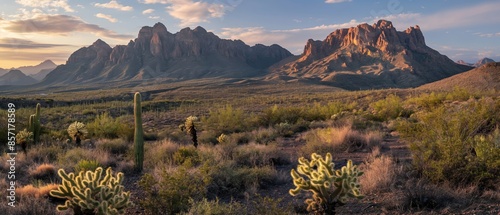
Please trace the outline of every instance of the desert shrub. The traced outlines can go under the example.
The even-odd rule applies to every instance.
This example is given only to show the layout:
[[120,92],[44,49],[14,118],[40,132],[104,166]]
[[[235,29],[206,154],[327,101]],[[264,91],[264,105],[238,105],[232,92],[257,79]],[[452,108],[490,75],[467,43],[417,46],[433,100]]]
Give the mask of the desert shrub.
[[289,137],[293,135],[292,125],[286,122],[283,122],[276,125],[275,124],[275,128],[277,132],[280,136],[287,137]]
[[129,145],[130,145],[126,140],[122,139],[112,139],[114,140],[106,139],[98,139],[100,140],[96,141],[95,145],[97,149],[103,150],[115,155],[124,154],[129,150]]
[[145,168],[154,168],[155,166],[172,163],[173,161],[173,157],[174,153],[176,153],[180,146],[177,144],[167,139],[166,140],[158,141],[151,144],[146,144],[145,147],[145,156],[144,164]]
[[139,182],[139,186],[145,191],[145,198],[140,201],[140,205],[144,208],[147,213],[152,214],[175,214],[188,211],[192,203],[190,200],[198,201],[204,198],[207,192],[206,187],[207,184],[204,180],[203,176],[199,172],[193,171],[188,171],[186,168],[182,167],[171,173],[164,170],[159,177],[155,178],[152,174],[145,174]]
[[191,200],[191,209],[183,215],[241,215],[246,213],[244,212],[249,210],[244,204],[239,203],[235,201],[232,201],[228,203],[223,203],[219,202],[219,199],[214,200],[210,201],[205,198],[200,201],[195,202]]
[[48,184],[37,187],[34,186],[30,184],[16,189],[16,194],[17,194],[22,197],[29,197],[27,196],[39,198],[42,197],[48,197],[51,190],[55,190],[57,189],[59,185],[55,184]]
[[265,145],[253,144],[247,144],[249,145],[244,145],[237,147],[232,156],[233,159],[239,166],[254,167],[269,165],[274,161],[277,163],[283,162],[284,163],[286,159],[284,155],[280,152],[276,145],[276,144]]
[[469,98],[478,97],[464,88],[454,88],[454,90],[450,92],[438,92],[424,93],[415,97],[410,98],[405,101],[405,103],[411,105],[416,106],[417,109],[424,109],[428,111],[441,105],[446,101],[467,101]]
[[391,94],[384,99],[370,104],[370,108],[372,109],[372,113],[374,117],[374,119],[382,121],[386,121],[390,119],[394,119],[400,117],[408,117],[412,113],[408,110],[407,110],[403,107],[403,103],[401,98],[395,95]]
[[55,208],[53,204],[47,199],[39,198],[31,196],[24,196],[19,199],[16,203],[16,207],[11,207],[5,203],[0,205],[0,211],[4,212],[10,215],[38,215],[42,214],[51,215],[59,215],[70,214],[68,213],[58,213]]
[[180,165],[185,165],[189,167],[193,166],[194,165],[198,165],[200,162],[200,157],[196,148],[192,147],[180,147],[173,155],[173,160],[175,164]]
[[33,178],[38,179],[53,179],[57,175],[57,171],[55,167],[51,164],[50,164],[45,163],[38,166],[34,169],[30,171],[30,174]]
[[34,147],[28,152],[28,157],[37,163],[52,163],[56,161],[62,152],[61,153],[62,149],[60,146],[55,145],[43,146],[38,145]]
[[[118,119],[111,117],[106,111],[96,117],[93,122],[88,123],[87,126],[89,132],[93,137],[108,138],[119,138],[117,137],[127,138],[128,135],[119,135],[126,131],[126,127],[132,127],[122,122]],[[131,132],[133,133],[133,129]]]
[[260,144],[267,144],[276,140],[277,137],[279,136],[276,130],[272,128],[260,128],[251,132],[253,137],[255,141],[256,142]]
[[304,109],[300,107],[279,107],[276,105],[271,108],[265,109],[261,115],[260,116],[260,123],[258,123],[262,126],[273,126],[282,123],[286,123],[293,124],[299,120],[301,118],[306,115]]
[[399,207],[406,211],[417,211],[427,209],[439,209],[455,203],[459,200],[455,194],[449,189],[429,183],[424,180],[410,180],[406,182],[405,187],[403,191],[403,198],[400,200]]
[[308,132],[305,137],[306,143],[301,149],[301,154],[305,155],[315,153],[330,153],[353,152],[366,150],[379,145],[382,141],[382,133],[374,131],[368,131],[362,132],[351,128],[351,125],[345,125],[341,127],[333,127],[321,129],[315,129]]
[[94,160],[98,162],[102,167],[112,166],[116,160],[116,158],[112,157],[109,153],[105,151],[92,149],[75,148],[70,150],[69,150],[63,155],[59,157],[59,165],[64,169],[73,170],[75,166],[82,160]]
[[279,215],[285,215],[294,214],[294,212],[290,204],[286,205],[283,207],[279,206],[283,203],[283,198],[274,198],[274,197],[255,195],[251,203],[253,210],[252,214],[258,214]]
[[306,109],[307,116],[303,118],[309,120],[307,121],[320,120],[326,120],[332,118],[332,116],[337,115],[337,116],[343,112],[355,110],[354,109],[359,105],[355,102],[347,103],[339,101],[334,101],[336,102],[330,102],[324,105],[319,104],[321,103],[316,103],[311,107],[307,107]]
[[250,134],[246,132],[241,132],[243,133],[234,133],[229,136],[229,141],[233,142],[239,145],[249,143],[251,139],[251,135]]
[[205,130],[213,130],[217,133],[226,133],[241,132],[246,130],[246,115],[243,110],[234,108],[229,105],[222,108],[215,109],[210,111],[207,117],[202,118],[203,125],[205,126]]
[[[421,112],[415,115],[414,121],[402,121],[396,126],[402,137],[409,141],[412,152],[414,167],[426,177],[435,182],[447,180],[456,185],[461,184],[477,183],[485,180],[498,179],[498,168],[493,166],[488,166],[488,162],[477,156],[477,150],[482,151],[488,151],[494,148],[492,142],[481,136],[492,132],[495,127],[499,125],[499,119],[500,103],[487,98],[477,100],[471,100],[464,104],[449,104],[443,105],[431,111]],[[486,140],[483,143],[481,139]]]
[[102,167],[101,166],[98,161],[94,160],[80,160],[74,167],[74,171],[76,172],[85,171],[95,171],[98,167]]
[[394,181],[395,173],[395,166],[394,162],[392,158],[387,156],[378,156],[380,157],[375,157],[370,160],[361,167],[364,173],[359,180],[361,186],[364,193],[375,193],[387,191],[389,190],[391,185]]

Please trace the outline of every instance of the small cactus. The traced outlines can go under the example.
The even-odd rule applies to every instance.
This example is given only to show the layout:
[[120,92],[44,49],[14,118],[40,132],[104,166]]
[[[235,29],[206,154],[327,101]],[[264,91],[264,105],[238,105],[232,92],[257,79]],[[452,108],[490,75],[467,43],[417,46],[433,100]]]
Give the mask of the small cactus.
[[76,145],[81,145],[81,141],[83,137],[85,137],[88,133],[85,124],[75,121],[74,123],[70,124],[67,130],[68,134],[75,140]]
[[223,143],[228,141],[228,136],[224,134],[221,134],[217,139],[218,143],[222,144]]
[[335,214],[335,207],[339,205],[343,205],[347,200],[348,197],[361,199],[363,197],[360,192],[359,176],[361,176],[364,172],[359,171],[356,165],[353,165],[351,160],[348,161],[346,166],[342,167],[339,171],[334,169],[334,164],[332,161],[332,155],[328,152],[324,160],[322,156],[315,153],[311,154],[311,161],[303,157],[299,158],[299,164],[296,171],[292,169],[291,174],[293,178],[293,182],[296,188],[289,191],[292,196],[296,196],[302,191],[308,191],[313,193],[312,199],[308,199],[304,202],[308,205],[307,210],[311,212],[322,214]]
[[102,167],[98,167],[95,171],[81,171],[77,174],[71,173],[66,173],[63,169],[59,169],[58,174],[62,179],[62,183],[57,190],[50,191],[50,195],[57,198],[66,199],[65,205],[57,205],[57,211],[64,211],[69,209],[73,209],[75,215],[84,215],[91,214],[93,215],[124,214],[126,208],[132,205],[130,198],[130,192],[125,192],[122,184],[124,177],[123,173],[116,174],[116,177],[113,176],[111,167],[109,167],[104,176]]
[[135,169],[140,172],[143,168],[144,150],[144,140],[143,135],[142,118],[141,113],[142,115],[141,97],[140,93],[136,92],[134,96],[134,113],[135,131],[134,135],[135,165]]
[[195,122],[199,121],[198,120],[198,118],[194,116],[189,116],[186,120],[184,126],[185,131],[186,129],[187,134],[191,136],[194,147],[197,148],[198,144],[197,136],[197,132],[195,126]]
[[16,143],[20,145],[24,153],[27,154],[27,147],[28,143],[32,142],[33,140],[33,132],[31,132],[26,129],[23,130],[16,134]]

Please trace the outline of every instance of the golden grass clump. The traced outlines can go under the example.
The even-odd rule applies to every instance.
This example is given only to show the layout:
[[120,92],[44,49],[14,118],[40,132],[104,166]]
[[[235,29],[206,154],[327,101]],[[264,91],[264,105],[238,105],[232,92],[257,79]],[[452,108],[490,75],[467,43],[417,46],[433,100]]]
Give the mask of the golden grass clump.
[[394,181],[396,176],[395,169],[395,164],[392,158],[384,155],[379,156],[380,151],[378,147],[373,150],[371,157],[368,160],[362,167],[364,174],[360,178],[360,183],[364,193],[374,193],[381,192],[389,190],[391,185]]
[[57,175],[57,170],[55,166],[51,164],[43,163],[30,171],[30,175],[36,179],[51,178]]

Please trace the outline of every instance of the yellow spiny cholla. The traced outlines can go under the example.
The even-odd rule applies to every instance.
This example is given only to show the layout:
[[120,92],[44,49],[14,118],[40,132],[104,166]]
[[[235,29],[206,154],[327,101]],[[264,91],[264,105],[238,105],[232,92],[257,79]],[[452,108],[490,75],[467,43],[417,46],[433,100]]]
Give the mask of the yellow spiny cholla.
[[326,155],[324,160],[321,155],[314,153],[311,156],[311,161],[303,157],[299,158],[299,164],[296,171],[292,168],[291,173],[293,178],[293,182],[296,187],[288,192],[293,196],[298,195],[302,190],[312,192],[313,194],[312,199],[308,199],[304,202],[308,205],[307,210],[311,212],[322,214],[335,214],[335,207],[338,205],[342,205],[347,201],[348,197],[361,199],[363,196],[360,192],[359,178],[363,173],[349,160],[346,165],[339,170],[334,170],[334,164],[332,161],[332,156],[329,152]]
[[72,208],[75,214],[96,214],[100,215],[117,214],[121,214],[125,213],[125,209],[133,204],[130,201],[130,192],[124,192],[123,179],[123,173],[119,173],[113,178],[111,167],[107,168],[104,178],[102,173],[103,169],[99,167],[94,171],[80,171],[77,176],[73,173],[67,174],[62,168],[57,172],[62,179],[62,183],[57,190],[51,190],[50,195],[57,198],[67,199],[64,205],[57,205],[57,211],[63,211]]

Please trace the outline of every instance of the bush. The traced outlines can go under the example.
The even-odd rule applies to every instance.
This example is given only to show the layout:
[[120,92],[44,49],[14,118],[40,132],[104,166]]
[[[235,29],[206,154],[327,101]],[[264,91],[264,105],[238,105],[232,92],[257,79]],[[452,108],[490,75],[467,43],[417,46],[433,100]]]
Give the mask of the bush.
[[93,137],[114,139],[112,138],[123,138],[129,141],[133,139],[134,128],[125,122],[125,120],[121,118],[114,118],[110,116],[106,111],[96,117],[93,122],[88,123],[87,126],[89,132]]
[[408,116],[412,113],[404,108],[403,107],[403,103],[401,98],[395,95],[391,94],[384,99],[370,104],[370,108],[372,109],[372,113],[374,117],[374,119],[381,121],[386,121],[390,119],[395,119],[399,117],[410,117]]
[[[477,100],[471,100],[464,104],[445,104],[431,111],[417,113],[414,120],[401,121],[396,127],[402,137],[409,141],[412,153],[414,165],[421,174],[435,182],[444,181],[449,181],[456,185],[463,184],[478,183],[485,185],[483,182],[493,180],[498,180],[498,163],[492,166],[488,164],[487,160],[496,159],[492,157],[484,159],[477,155],[478,151],[485,151],[494,152],[493,137],[489,140],[483,134],[491,133],[499,124],[500,103],[487,98]],[[493,153],[494,157],[498,158],[498,154]]]
[[246,115],[243,110],[239,109],[235,109],[229,105],[228,106],[210,111],[208,116],[202,118],[203,125],[205,125],[205,130],[212,130],[219,134],[222,133],[228,133],[241,132],[247,129],[245,121],[246,121]]
[[117,155],[124,154],[129,150],[129,145],[130,145],[126,140],[122,139],[116,139],[112,140],[106,139],[99,139],[95,144],[97,149],[98,149],[109,152],[109,153]]
[[57,171],[55,167],[53,165],[44,163],[36,167],[34,170],[30,171],[30,174],[33,178],[38,179],[52,179],[56,177]]
[[186,168],[182,167],[171,173],[164,170],[161,175],[157,178],[150,174],[145,174],[139,182],[139,186],[145,191],[146,197],[140,201],[140,205],[150,214],[175,214],[188,211],[193,201],[189,200],[199,201],[205,197],[207,191],[205,187],[207,184],[204,180],[203,176],[198,172],[194,171],[188,171]]
[[362,189],[364,193],[375,193],[380,192],[389,191],[391,185],[395,179],[395,165],[393,159],[389,157],[385,156],[379,156],[381,157],[376,157],[363,165],[361,169],[363,170],[364,174],[360,177],[359,181],[361,185]]
[[198,165],[200,162],[200,156],[198,155],[198,151],[193,147],[180,147],[173,155],[173,160],[175,164],[180,165],[185,165],[188,167],[195,166],[193,165]]
[[99,161],[93,160],[80,160],[74,167],[74,171],[76,172],[85,171],[83,172],[90,171],[95,171],[98,167],[102,167],[101,166],[98,162]]
[[244,214],[244,211],[248,211],[248,208],[244,205],[240,203],[233,201],[229,203],[222,203],[217,199],[213,201],[208,201],[205,197],[203,200],[195,202],[191,200],[190,204],[192,205],[188,212],[184,215],[239,215]]

